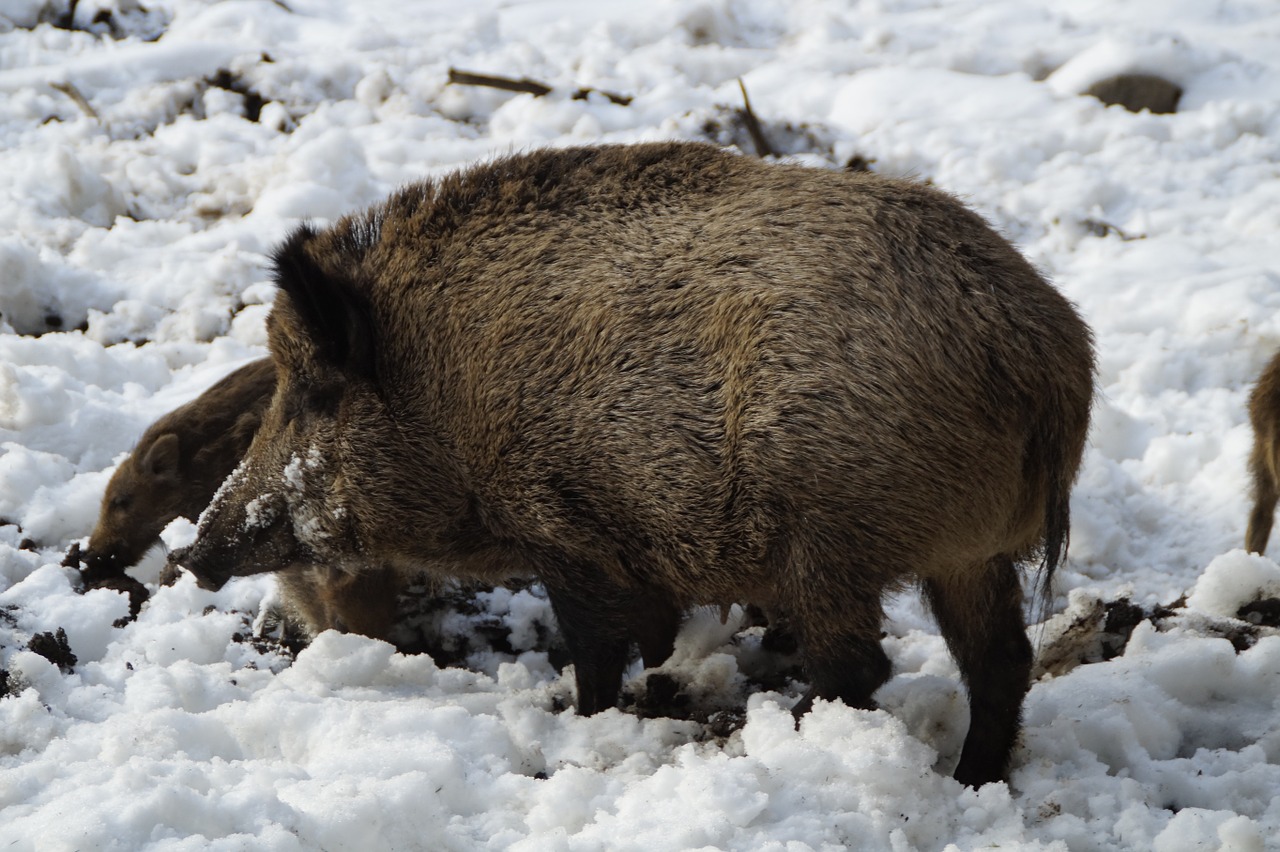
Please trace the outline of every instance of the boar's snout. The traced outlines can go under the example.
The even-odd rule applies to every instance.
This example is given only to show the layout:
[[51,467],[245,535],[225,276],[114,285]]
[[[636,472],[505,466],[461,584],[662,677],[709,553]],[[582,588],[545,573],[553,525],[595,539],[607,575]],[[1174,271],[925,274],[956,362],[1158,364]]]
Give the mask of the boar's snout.
[[81,572],[86,582],[94,583],[107,578],[116,577],[124,573],[125,566],[117,554],[113,551],[90,550],[79,554],[79,562],[84,563]]
[[168,557],[166,573],[175,573],[179,568],[184,569],[193,575],[201,588],[212,591],[219,591],[232,576],[231,560],[224,554],[222,559],[208,547],[200,547],[198,544],[173,550]]
[[217,591],[231,578],[281,570],[294,564],[315,562],[316,557],[311,548],[299,542],[293,531],[295,521],[278,495],[260,494],[244,505],[233,496],[221,502],[216,500],[202,516],[195,541],[188,547],[175,550],[169,558],[169,566],[183,568],[193,574],[201,588]]

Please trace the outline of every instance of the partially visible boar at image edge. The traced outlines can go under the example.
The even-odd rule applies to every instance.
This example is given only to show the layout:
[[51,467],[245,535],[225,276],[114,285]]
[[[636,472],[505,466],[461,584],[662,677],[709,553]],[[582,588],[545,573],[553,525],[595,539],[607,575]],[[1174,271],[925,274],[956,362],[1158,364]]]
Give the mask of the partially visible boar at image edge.
[[1273,525],[1277,502],[1280,498],[1280,352],[1278,352],[1261,372],[1249,400],[1249,412],[1254,438],[1249,464],[1252,483],[1253,507],[1249,518],[1245,544],[1249,552],[1260,554],[1265,552]]
[[238,465],[249,447],[276,387],[275,367],[268,357],[247,364],[223,378],[198,397],[161,417],[144,432],[131,454],[117,468],[106,488],[97,522],[84,557],[90,577],[111,575],[135,565],[157,541],[165,527],[178,516],[196,520],[227,475]]
[[409,188],[324,230],[299,227],[275,253],[278,294],[268,321],[269,347],[280,368],[280,386],[244,463],[216,495],[184,564],[205,586],[294,563],[440,565],[462,578],[491,579],[491,565],[538,577],[545,585],[575,669],[579,714],[615,706],[630,642],[661,646],[686,606],[748,600],[793,625],[812,689],[795,709],[799,715],[819,697],[866,709],[891,668],[880,642],[883,595],[918,580],[968,687],[972,720],[955,776],[971,786],[1005,777],[1033,659],[1024,628],[1018,563],[1040,558],[1045,590],[1066,549],[1070,490],[1083,451],[1093,387],[1091,334],[1070,304],[979,217],[942,192],[915,183],[762,162],[697,144],[660,143],[543,151],[506,157]]

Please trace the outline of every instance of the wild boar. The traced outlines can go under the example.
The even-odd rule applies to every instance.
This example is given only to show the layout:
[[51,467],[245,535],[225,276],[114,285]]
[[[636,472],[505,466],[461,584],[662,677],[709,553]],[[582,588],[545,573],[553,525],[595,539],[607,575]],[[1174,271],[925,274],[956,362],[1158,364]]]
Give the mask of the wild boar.
[[178,516],[197,519],[225,478],[236,468],[247,450],[276,388],[275,368],[270,358],[264,358],[245,365],[226,376],[194,400],[162,416],[144,432],[130,456],[116,469],[105,490],[99,517],[84,557],[89,578],[110,576],[136,564],[159,539],[161,531]]
[[1253,506],[1249,519],[1245,543],[1248,551],[1260,554],[1265,553],[1273,523],[1277,501],[1280,496],[1280,352],[1277,352],[1260,374],[1249,400],[1249,415],[1254,434],[1254,439],[1249,464],[1252,483]]
[[283,607],[308,640],[327,629],[349,632],[389,641],[391,630],[396,621],[398,597],[405,584],[396,571],[370,568],[354,574],[320,565],[301,565],[277,572],[276,577]]
[[1040,557],[1045,590],[1067,547],[1070,490],[1082,455],[1093,391],[1092,334],[1071,305],[979,217],[950,196],[917,183],[757,161],[696,143],[655,143],[539,151],[500,159],[402,189],[380,205],[321,230],[302,225],[274,253],[275,301],[268,319],[269,348],[280,369],[280,386],[249,452],[206,511],[185,564],[205,586],[303,561],[343,566],[445,563],[456,576],[485,580],[494,565],[514,566],[544,582],[575,669],[578,713],[591,714],[615,705],[630,639],[660,652],[685,606],[747,600],[789,619],[811,684],[797,715],[821,697],[865,709],[891,669],[880,640],[885,592],[919,582],[968,686],[972,720],[955,776],[971,786],[1003,778],[1017,734],[1033,655],[1024,628],[1018,563]]

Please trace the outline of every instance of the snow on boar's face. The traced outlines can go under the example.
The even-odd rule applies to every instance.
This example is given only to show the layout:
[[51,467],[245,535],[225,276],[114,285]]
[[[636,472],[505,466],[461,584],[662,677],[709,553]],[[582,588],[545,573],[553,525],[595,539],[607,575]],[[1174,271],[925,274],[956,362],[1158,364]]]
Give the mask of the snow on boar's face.
[[[304,226],[276,253],[277,299],[268,320],[269,347],[278,369],[277,391],[243,462],[225,481],[200,519],[196,543],[171,559],[191,571],[203,587],[218,589],[231,577],[280,570],[300,564],[319,563],[353,570],[363,549],[357,537],[349,504],[351,459],[361,454],[350,442],[370,437],[369,423],[385,422],[373,379],[373,354],[366,307],[359,294],[316,264],[303,247],[315,234]],[[327,286],[308,289],[317,280]]]

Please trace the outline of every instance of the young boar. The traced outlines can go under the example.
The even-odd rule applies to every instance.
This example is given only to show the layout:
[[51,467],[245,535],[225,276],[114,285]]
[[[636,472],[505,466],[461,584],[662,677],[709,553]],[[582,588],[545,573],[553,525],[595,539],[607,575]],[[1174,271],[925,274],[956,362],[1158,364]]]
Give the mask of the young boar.
[[247,450],[275,390],[276,378],[273,362],[266,357],[235,370],[192,401],[161,417],[145,431],[130,456],[118,467],[107,486],[97,522],[84,557],[89,578],[118,574],[135,564],[157,542],[163,529],[178,516],[197,519],[227,475],[237,466]]
[[388,641],[396,619],[398,598],[405,584],[397,572],[372,568],[353,573],[318,565],[302,565],[280,571],[276,577],[284,610],[309,640],[328,628]]
[[184,566],[213,589],[229,578],[308,560],[333,565],[446,563],[457,576],[485,580],[494,564],[541,578],[575,667],[578,712],[588,715],[615,705],[630,639],[660,653],[685,606],[747,600],[787,619],[795,632],[811,687],[796,713],[823,697],[866,709],[891,668],[880,642],[883,595],[918,580],[968,686],[972,720],[955,776],[971,786],[1005,777],[1033,656],[1024,629],[1018,563],[1040,556],[1046,585],[1066,550],[1070,488],[1081,459],[1093,389],[1092,335],[1070,304],[979,217],[942,192],[913,183],[757,161],[698,144],[658,143],[546,151],[511,156],[408,188],[324,231],[301,226],[275,253],[276,300],[268,321],[269,347],[280,369],[280,387],[246,458],[207,510]]
[[1249,415],[1254,434],[1254,440],[1249,462],[1254,504],[1249,519],[1245,543],[1248,551],[1260,554],[1265,552],[1272,527],[1277,501],[1280,496],[1280,352],[1278,352],[1261,372],[1249,400]]

